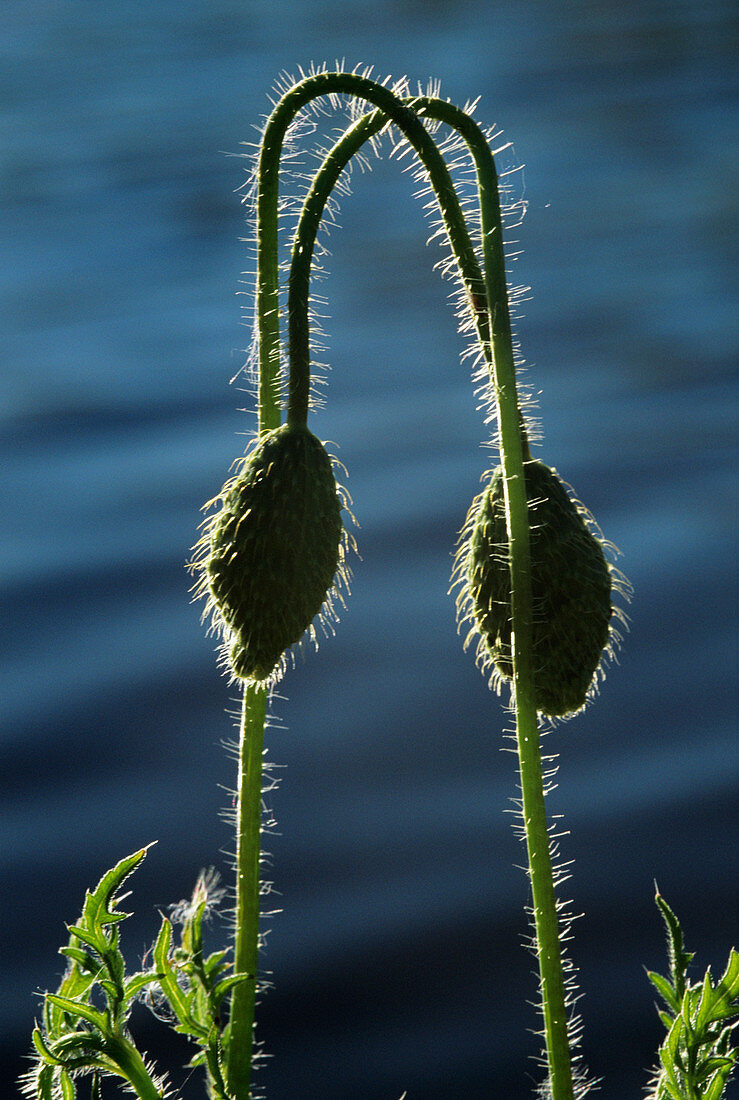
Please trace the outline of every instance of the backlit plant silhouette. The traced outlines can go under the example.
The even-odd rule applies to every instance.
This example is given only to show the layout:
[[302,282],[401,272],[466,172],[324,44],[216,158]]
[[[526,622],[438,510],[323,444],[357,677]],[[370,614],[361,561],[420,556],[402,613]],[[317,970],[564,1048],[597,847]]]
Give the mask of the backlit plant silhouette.
[[[498,692],[509,687],[519,760],[521,825],[528,854],[534,946],[538,962],[546,1076],[540,1095],[560,1100],[582,1097],[593,1088],[578,1058],[579,1020],[575,1015],[572,971],[560,947],[570,925],[558,906],[556,855],[547,822],[540,736],[546,720],[569,718],[591,701],[626,619],[618,603],[629,596],[629,585],[613,564],[614,549],[553,468],[533,458],[517,388],[498,180],[490,138],[465,111],[440,98],[436,88],[411,96],[406,81],[376,83],[367,72],[318,71],[284,86],[262,133],[253,184],[257,268],[255,308],[258,432],[210,508],[192,564],[229,675],[243,685],[238,784],[234,950],[204,954],[202,925],[220,895],[211,878],[201,876],[191,902],[163,919],[149,967],[127,976],[118,938],[120,886],[145,855],[145,849],[118,863],[86,898],[83,914],[63,949],[69,966],[57,994],[46,994],[42,1024],[33,1032],[37,1061],[24,1080],[25,1092],[42,1100],[72,1100],[80,1077],[91,1075],[93,1096],[100,1096],[104,1077],[118,1077],[145,1100],[174,1094],[137,1051],[127,1028],[132,1002],[141,996],[199,1048],[192,1063],[204,1067],[210,1098],[247,1100],[253,1093],[255,999],[259,986],[258,964],[264,727],[270,690],[287,670],[291,647],[316,634],[316,624],[332,618],[349,580],[349,498],[336,482],[338,466],[308,426],[313,360],[310,277],[315,265],[317,233],[348,168],[388,128],[394,132],[397,152],[415,156],[439,217],[438,231],[449,247],[442,271],[456,278],[461,329],[471,338],[476,379],[495,421],[499,461],[470,507],[456,553],[453,576],[461,627],[475,646],[479,665]],[[690,985],[679,923],[660,898],[670,938],[671,977],[650,976],[668,1009],[661,1014],[668,1031],[651,1091],[654,1100],[719,1099],[737,1056],[730,1042],[739,988],[739,960],[733,951],[724,977]],[[287,342],[281,333],[284,314],[279,242],[282,169],[310,106],[318,100],[330,109],[349,102],[351,117],[309,181],[294,227],[287,276]],[[463,154],[475,173],[474,203],[447,166]]]

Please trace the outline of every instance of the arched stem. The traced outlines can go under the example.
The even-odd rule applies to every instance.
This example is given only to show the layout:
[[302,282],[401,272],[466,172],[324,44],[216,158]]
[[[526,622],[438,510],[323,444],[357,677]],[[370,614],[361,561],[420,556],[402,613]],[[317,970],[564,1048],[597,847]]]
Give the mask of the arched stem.
[[[465,139],[475,163],[479,195],[484,267],[483,276],[456,194],[442,209],[485,358],[490,368],[497,405],[501,458],[505,474],[505,496],[510,558],[513,627],[512,638],[517,736],[523,811],[530,874],[546,1047],[553,1100],[571,1100],[573,1092],[561,943],[544,799],[540,742],[533,687],[532,650],[532,610],[529,544],[529,523],[523,463],[531,457],[518,403],[497,172],[487,139],[475,121],[461,109],[435,97],[420,97],[404,101],[419,114],[450,125]],[[288,421],[306,424],[310,381],[309,284],[316,237],[327,200],[343,169],[366,141],[378,133],[388,121],[381,110],[365,115],[351,126],[327,154],[306,197],[293,242],[288,301],[290,368]],[[422,159],[434,187],[440,178],[447,191],[451,182],[445,164],[442,172],[436,162],[440,155],[424,148]],[[479,305],[482,287],[487,308]]]
[[[322,73],[299,82],[280,99],[266,125],[259,157],[257,193],[257,318],[259,342],[259,431],[277,427],[281,419],[278,259],[279,168],[285,133],[298,112],[311,100],[322,95],[345,94],[361,98],[379,109],[355,123],[349,132],[360,145],[392,119],[415,148],[429,176],[471,304],[483,350],[490,365],[497,405],[509,541],[512,597],[514,682],[520,767],[542,986],[546,1040],[553,1100],[570,1100],[573,1096],[555,899],[542,787],[541,762],[531,663],[532,622],[528,515],[523,468],[528,448],[518,405],[497,178],[492,152],[482,131],[466,113],[430,96],[403,102],[389,88],[353,73]],[[301,218],[293,255],[299,269],[290,282],[291,385],[288,418],[297,424],[306,422],[310,382],[308,312],[310,259],[322,208],[343,167],[346,135],[338,158],[326,165],[325,184],[336,174],[323,200],[311,190],[308,222]],[[256,957],[258,910],[259,807],[261,803],[261,749],[264,721],[264,696],[258,700],[253,685],[245,686],[241,759],[259,760],[260,768],[241,769],[252,776],[245,786],[240,779],[238,819],[250,816],[252,850],[238,856],[237,891],[256,891],[257,905],[244,904],[248,925],[241,940],[254,944],[239,958]],[[420,112],[456,127],[469,145],[476,166],[480,201],[484,275],[475,255],[451,177],[431,135],[419,119]],[[243,1012],[236,996],[232,1003],[229,1083],[236,1100],[248,1100],[253,1024],[253,993]],[[257,867],[256,873],[242,874],[242,857]],[[238,897],[237,914],[243,911]],[[244,811],[245,800],[253,809]]]
[[[299,111],[316,97],[345,94],[364,100],[382,111],[388,120],[394,122],[413,145],[428,172],[450,236],[450,243],[463,271],[466,263],[463,252],[458,252],[458,233],[466,233],[453,182],[432,138],[412,108],[387,87],[357,73],[319,73],[302,81],[289,90],[276,105],[265,126],[259,157],[257,187],[257,319],[259,338],[259,403],[260,431],[278,426],[280,419],[280,362],[278,256],[279,171],[281,154],[287,129]],[[484,288],[480,285],[480,301]]]
[[574,1096],[560,933],[544,796],[540,740],[533,687],[533,618],[529,542],[529,518],[523,464],[530,457],[525,433],[521,429],[506,279],[502,221],[496,167],[488,141],[476,122],[463,111],[439,101],[439,118],[455,127],[467,142],[475,163],[479,193],[485,280],[491,329],[492,375],[497,407],[501,458],[505,476],[504,483],[511,580],[512,643],[517,740],[522,796],[522,806],[531,884],[545,1041],[552,1100],[571,1100]]
[[[388,113],[385,108],[365,115],[349,128],[329,152],[314,179],[304,202],[293,243],[289,280],[288,314],[290,375],[288,407],[288,421],[305,425],[308,411],[310,380],[309,288],[315,241],[326,203],[341,173],[362,145],[388,124]],[[489,324],[485,295],[485,282],[450,173],[433,139],[419,120],[420,113],[432,115],[434,102],[429,96],[404,99],[390,118],[404,134],[419,156],[438,201],[445,227],[468,297],[482,346],[489,346]],[[409,109],[414,112],[411,125],[408,115]]]

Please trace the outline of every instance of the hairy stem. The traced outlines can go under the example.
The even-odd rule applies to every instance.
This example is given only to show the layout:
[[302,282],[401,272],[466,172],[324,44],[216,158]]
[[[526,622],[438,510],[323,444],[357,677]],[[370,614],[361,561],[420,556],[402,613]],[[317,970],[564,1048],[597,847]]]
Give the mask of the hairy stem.
[[378,133],[390,120],[397,125],[419,156],[438,202],[450,244],[482,337],[486,340],[488,333],[487,314],[484,307],[485,283],[450,173],[433,139],[418,118],[419,107],[426,106],[430,115],[433,101],[426,97],[401,100],[393,96],[393,100],[379,110],[367,114],[350,127],[327,155],[306,196],[293,243],[290,273],[288,314],[289,322],[290,377],[288,411],[288,421],[303,425],[307,419],[310,377],[309,286],[315,241],[326,202],[343,169],[363,144]]
[[234,973],[248,973],[249,979],[237,985],[232,994],[227,1072],[229,1089],[235,1100],[249,1100],[258,960],[260,881],[260,853],[262,765],[267,689],[248,682],[244,689],[240,734],[237,818],[235,945]]
[[[505,474],[505,492],[511,575],[514,677],[517,737],[523,810],[531,883],[547,1057],[553,1100],[571,1100],[573,1091],[561,946],[544,799],[540,745],[531,666],[532,624],[528,507],[525,489],[523,462],[531,457],[518,403],[497,172],[488,141],[476,123],[462,110],[432,96],[405,101],[419,113],[454,127],[466,141],[475,163],[479,188],[484,267],[483,277],[456,195],[447,198],[443,211],[486,359],[490,367],[498,412],[501,459]],[[386,124],[384,112],[375,111],[358,120],[331,149],[314,179],[304,204],[294,240],[289,285],[290,387],[288,418],[303,424],[307,416],[310,370],[308,298],[311,266],[317,231],[329,194],[354,153]],[[437,165],[440,154],[424,147],[422,159],[435,189],[439,180],[449,195],[448,172]],[[479,306],[482,293],[488,309]]]
[[[322,73],[296,84],[277,104],[265,127],[259,160],[257,200],[257,317],[259,340],[259,431],[279,426],[281,415],[278,242],[279,167],[285,133],[298,112],[315,97],[342,93],[362,98],[380,110],[360,119],[329,155],[324,166],[325,198],[315,187],[309,193],[293,251],[298,271],[291,271],[290,298],[291,381],[288,420],[305,424],[309,393],[308,281],[315,234],[327,195],[352,152],[391,118],[417,150],[432,183],[470,301],[480,340],[490,367],[497,407],[509,543],[512,598],[514,689],[524,818],[531,879],[552,1100],[572,1100],[573,1095],[560,942],[544,800],[538,728],[533,688],[532,621],[528,510],[522,462],[530,457],[518,402],[508,300],[498,185],[493,156],[483,132],[467,114],[430,96],[403,102],[389,89],[355,73]],[[264,690],[245,686],[239,790],[239,843],[237,890],[237,970],[256,975],[259,883],[259,826],[261,802],[261,758],[266,700]],[[480,199],[484,278],[472,248],[452,180],[434,142],[417,115],[426,113],[457,128],[469,145],[476,166]],[[229,1082],[237,1100],[247,1100],[253,1027],[254,986],[251,981],[233,991]]]
[[529,542],[529,520],[523,462],[530,457],[519,408],[505,269],[503,233],[497,175],[493,155],[484,134],[469,116],[448,104],[449,121],[458,128],[469,145],[475,163],[479,188],[485,277],[491,333],[492,376],[497,406],[500,449],[505,478],[505,497],[512,595],[512,643],[517,739],[522,796],[522,805],[531,883],[547,1057],[552,1100],[573,1100],[573,1087],[560,934],[544,798],[540,742],[534,694],[532,659],[533,646],[532,631],[533,618]]
[[[436,191],[445,220],[451,217],[461,234],[467,234],[452,181],[434,143],[415,113],[387,88],[364,77],[348,73],[327,73],[308,78],[291,89],[278,103],[265,126],[258,163],[256,212],[257,220],[257,317],[259,356],[258,416],[260,433],[279,426],[281,419],[280,362],[280,328],[278,242],[280,159],[287,129],[301,108],[318,96],[344,93],[362,98],[384,111],[427,158],[436,161]],[[238,787],[237,893],[235,962],[236,972],[248,972],[254,979],[237,986],[232,996],[228,1068],[229,1085],[237,1100],[248,1100],[252,1053],[259,914],[259,872],[261,792],[261,762],[267,693],[247,683],[244,689],[243,716],[240,740],[240,769]],[[307,412],[309,377],[306,371],[303,423]],[[478,270],[474,273],[482,295],[483,289]]]
[[121,1036],[110,1037],[106,1041],[106,1053],[117,1066],[140,1100],[162,1100],[163,1094],[154,1084],[138,1051],[133,1044]]
[[[279,164],[282,148],[288,127],[300,110],[316,97],[343,94],[362,99],[378,108],[399,127],[417,151],[431,177],[453,248],[457,256],[456,227],[464,228],[457,215],[458,203],[452,180],[432,138],[412,108],[387,87],[358,74],[335,72],[308,77],[289,90],[277,104],[265,126],[258,165],[257,200],[257,315],[259,338],[259,373],[260,430],[277,426],[280,420],[278,247]],[[464,271],[465,258],[459,253],[458,260]]]

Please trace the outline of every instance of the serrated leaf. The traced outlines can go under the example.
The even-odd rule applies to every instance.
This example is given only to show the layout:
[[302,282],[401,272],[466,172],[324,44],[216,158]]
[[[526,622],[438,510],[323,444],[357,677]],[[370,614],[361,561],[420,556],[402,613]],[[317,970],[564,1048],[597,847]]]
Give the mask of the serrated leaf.
[[114,908],[124,898],[116,896],[123,883],[136,869],[146,856],[150,845],[123,859],[103,875],[94,890],[86,895],[83,911],[83,918],[89,928],[102,927],[125,919],[130,915],[119,911]]
[[227,957],[230,953],[229,949],[212,953],[203,963],[203,971],[206,978],[208,986],[211,987],[224,971],[228,969],[230,964],[227,960]]
[[686,975],[688,967],[694,956],[693,953],[685,952],[684,947],[683,932],[677,917],[661,895],[657,893],[654,900],[660,909],[666,926],[668,939],[668,952],[673,986],[678,997],[682,999],[686,986]]
[[163,969],[162,964],[169,965],[168,960],[172,937],[172,926],[170,921],[166,917],[162,917],[162,923],[153,948],[153,955],[157,969]]
[[87,1021],[104,1033],[107,1028],[107,1022],[106,1017],[92,1006],[54,994],[47,994],[47,999],[53,1004],[67,1014]]
[[76,924],[67,927],[71,937],[73,937],[86,944],[94,950],[97,955],[102,955],[108,948],[108,942],[102,933],[99,929],[89,929],[84,925]]
[[699,1034],[703,1032],[707,1024],[712,1018],[712,1010],[714,1006],[715,999],[713,986],[711,981],[710,966],[706,971],[703,981],[695,1015],[695,1026],[696,1030]]
[[739,957],[739,953],[732,947],[726,969],[716,986],[717,1002],[719,1007],[717,1014],[726,1017],[739,1014]]
[[154,948],[154,959],[156,968],[159,974],[159,984],[179,1023],[174,1030],[200,1039],[207,1035],[207,1030],[200,1026],[192,1016],[190,999],[179,986],[173,966],[169,958],[172,930],[171,923],[164,917]]

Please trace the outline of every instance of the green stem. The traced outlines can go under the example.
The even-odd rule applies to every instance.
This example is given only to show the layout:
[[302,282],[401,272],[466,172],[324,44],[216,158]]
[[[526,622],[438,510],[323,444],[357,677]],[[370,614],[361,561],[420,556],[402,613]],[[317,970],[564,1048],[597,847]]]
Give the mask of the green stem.
[[[498,411],[501,458],[505,473],[506,503],[512,583],[514,682],[523,809],[530,872],[547,1055],[553,1100],[571,1100],[573,1093],[562,956],[546,818],[538,728],[533,688],[532,649],[532,611],[529,547],[529,525],[523,463],[531,458],[518,400],[507,287],[500,201],[494,158],[483,132],[463,110],[434,97],[421,97],[411,101],[414,110],[454,127],[468,144],[477,170],[485,274],[484,280],[457,200],[448,198],[442,209],[486,358],[490,366]],[[327,199],[342,170],[364,142],[379,132],[385,123],[384,113],[375,111],[358,120],[331,149],[315,177],[305,201],[294,240],[289,283],[290,384],[288,421],[304,424],[307,417],[310,371],[308,299],[311,265],[317,232]],[[422,158],[435,190],[438,182],[449,192],[448,173],[437,166],[438,151],[424,148]],[[483,311],[479,306],[481,285],[489,308]]]
[[106,1039],[105,1046],[106,1054],[119,1069],[121,1074],[132,1087],[140,1100],[162,1100],[163,1094],[154,1084],[138,1051],[133,1045],[121,1036],[110,1036]]
[[[389,115],[412,142],[430,158],[436,156],[437,196],[446,219],[447,204],[453,212],[458,204],[452,181],[434,143],[414,112],[387,88],[357,74],[327,73],[306,79],[289,91],[278,103],[267,122],[260,150],[257,184],[257,317],[259,352],[259,432],[275,428],[281,423],[279,270],[278,251],[279,170],[282,148],[288,127],[301,108],[317,96],[344,93],[366,99]],[[232,996],[228,1067],[229,1086],[237,1100],[248,1100],[251,1068],[258,936],[261,787],[261,758],[266,710],[266,694],[248,683],[244,688],[243,718],[240,739],[240,769],[238,792],[237,884],[235,970],[255,975],[253,980],[236,987]],[[461,211],[455,220],[459,229],[467,234]],[[484,290],[478,269],[476,274],[480,296]],[[304,394],[306,415],[308,387]]]
[[561,945],[545,806],[540,743],[534,692],[532,660],[532,604],[529,541],[529,520],[523,463],[530,458],[517,397],[516,377],[506,279],[502,221],[496,167],[488,142],[475,121],[449,104],[448,121],[457,127],[467,141],[475,161],[480,197],[484,266],[491,331],[493,383],[497,405],[500,449],[505,478],[505,498],[509,545],[512,603],[512,641],[517,738],[524,821],[532,895],[546,1047],[552,1100],[573,1100],[573,1087]]
[[[571,1100],[573,1096],[561,951],[544,800],[537,717],[533,694],[531,593],[528,514],[523,463],[530,458],[517,396],[497,175],[487,139],[474,121],[457,108],[426,96],[405,104],[388,89],[356,74],[325,73],[306,79],[289,91],[276,106],[265,128],[259,161],[257,204],[257,314],[259,338],[259,428],[261,432],[280,424],[280,327],[278,269],[278,216],[280,155],[288,126],[300,109],[317,96],[344,93],[362,98],[380,109],[353,126],[353,138],[360,144],[392,118],[416,149],[432,181],[462,278],[466,284],[481,343],[490,366],[497,406],[501,456],[504,470],[512,597],[514,687],[523,808],[531,881],[552,1100]],[[241,757],[250,759],[249,794],[243,784],[249,768],[243,769],[239,784],[239,843],[242,847],[241,815],[251,816],[252,827],[243,833],[244,859],[249,861],[250,873],[242,878],[242,856],[238,857],[237,969],[256,973],[256,931],[258,924],[259,811],[261,804],[261,751],[266,700],[246,699],[255,689],[249,684],[245,690]],[[308,278],[313,244],[307,239],[317,228],[318,195],[307,196],[316,205],[297,231],[308,235],[292,249],[299,268],[290,285],[291,392],[287,418],[294,423],[306,422],[309,390]],[[483,284],[450,175],[432,139],[414,111],[431,114],[458,129],[467,142],[475,162],[479,188],[484,268]],[[248,1079],[251,1059],[254,989],[236,987],[232,1006],[232,1047],[229,1056],[229,1080],[237,1100],[247,1100],[248,1092],[234,1090],[236,1084]],[[339,157],[327,168],[326,183],[343,168]],[[238,950],[238,939],[255,944],[253,953]],[[240,904],[248,885],[253,904]],[[481,309],[482,286],[487,306],[487,321]],[[250,1000],[251,1009],[241,1011],[241,1001]],[[245,920],[250,930],[240,933]],[[251,811],[242,807],[252,801]]]
[[457,251],[456,227],[462,228],[457,212],[458,201],[452,180],[432,138],[412,108],[385,86],[355,73],[322,73],[302,81],[287,92],[277,104],[265,126],[259,158],[257,193],[257,312],[259,339],[259,383],[260,430],[276,427],[280,420],[278,242],[279,170],[282,147],[288,127],[299,111],[313,99],[325,95],[345,94],[368,101],[395,123],[414,146],[430,175],[455,254],[464,271],[465,256]]
[[248,681],[244,688],[240,734],[237,817],[235,945],[234,971],[249,974],[249,980],[239,983],[232,993],[227,1072],[229,1089],[235,1100],[248,1100],[250,1090],[258,959],[260,879],[260,845],[262,790],[262,763],[267,694],[267,689]]
[[[313,180],[302,209],[293,243],[289,281],[288,309],[290,378],[288,408],[288,421],[297,425],[307,423],[310,382],[309,288],[315,242],[326,202],[342,171],[365,142],[377,134],[389,121],[385,109],[368,113],[351,126],[329,152]],[[438,200],[445,226],[483,346],[489,343],[488,315],[485,306],[485,283],[450,173],[432,138],[416,117],[410,126],[408,121],[407,108],[434,118],[437,101],[428,96],[397,101],[401,109],[389,116],[398,126],[419,155]]]
[[522,795],[522,806],[530,874],[550,1086],[553,1100],[572,1100],[573,1091],[562,955],[544,797],[541,755],[531,660],[533,622],[529,542],[529,522],[523,463],[530,455],[521,426],[506,281],[502,223],[496,171],[489,145],[473,121],[465,116],[464,128],[469,137],[478,173],[486,283],[491,321],[493,381],[497,405],[501,458],[505,476],[505,495],[510,561],[512,604],[512,640],[517,738]]

